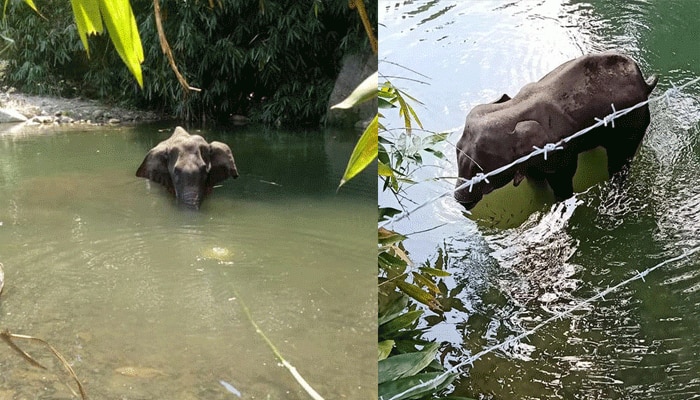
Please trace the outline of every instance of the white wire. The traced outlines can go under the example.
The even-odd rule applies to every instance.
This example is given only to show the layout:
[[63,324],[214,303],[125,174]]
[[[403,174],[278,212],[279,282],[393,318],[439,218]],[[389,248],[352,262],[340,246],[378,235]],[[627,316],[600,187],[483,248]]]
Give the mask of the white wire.
[[386,227],[388,224],[397,222],[405,218],[429,204],[443,197],[454,194],[456,191],[469,188],[470,193],[473,186],[483,181],[488,182],[488,178],[498,174],[514,166],[525,162],[531,158],[543,154],[546,161],[548,153],[564,149],[563,145],[574,139],[579,137],[601,126],[606,126],[610,122],[614,128],[614,120],[619,117],[623,116],[634,110],[650,103],[665,99],[669,104],[673,96],[678,96],[681,90],[700,81],[700,76],[678,87],[671,82],[672,87],[661,95],[651,98],[627,108],[620,110],[616,110],[614,104],[611,104],[612,112],[601,119],[595,117],[596,123],[554,143],[547,143],[541,148],[534,146],[534,152],[521,157],[510,163],[487,173],[478,173],[473,177],[467,180],[458,178],[465,181],[462,184],[439,195],[431,198],[420,204],[411,210],[395,215],[390,218],[379,223],[379,227]]

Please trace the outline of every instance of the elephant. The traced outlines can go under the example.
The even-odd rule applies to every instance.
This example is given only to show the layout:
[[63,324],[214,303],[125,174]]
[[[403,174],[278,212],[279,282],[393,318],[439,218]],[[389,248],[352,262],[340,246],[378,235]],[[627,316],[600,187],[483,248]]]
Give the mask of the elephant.
[[484,195],[511,182],[516,186],[525,178],[547,182],[557,200],[565,200],[573,195],[572,177],[576,174],[578,154],[599,147],[605,148],[608,160],[607,169],[610,177],[626,168],[637,152],[650,121],[649,107],[644,105],[562,145],[562,149],[533,157],[524,162],[467,187],[462,184],[479,173],[491,172],[533,152],[535,146],[541,149],[547,144],[553,144],[594,124],[597,118],[603,118],[613,112],[612,104],[617,111],[647,100],[659,79],[655,74],[645,81],[638,65],[629,57],[613,51],[586,55],[565,62],[536,82],[527,84],[512,98],[505,94],[493,103],[477,105],[468,113],[463,133],[456,146],[459,177],[454,194],[455,199],[468,210],[474,207]]
[[178,202],[192,209],[199,209],[205,195],[209,193],[214,186],[230,177],[235,178],[239,176],[231,150],[228,145],[215,141],[208,143],[201,135],[190,135],[184,128],[177,126],[170,137],[151,149],[136,172],[136,176],[149,179],[166,187],[168,191],[174,194]]

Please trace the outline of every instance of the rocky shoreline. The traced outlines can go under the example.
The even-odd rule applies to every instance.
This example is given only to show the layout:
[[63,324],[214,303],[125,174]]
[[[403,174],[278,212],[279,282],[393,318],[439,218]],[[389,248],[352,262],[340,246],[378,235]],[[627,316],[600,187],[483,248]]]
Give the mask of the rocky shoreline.
[[44,96],[37,96],[18,93],[12,88],[4,88],[0,93],[0,123],[20,123],[26,126],[34,126],[64,124],[84,124],[99,125],[156,121],[164,118],[155,113],[148,111],[130,110],[115,106],[109,106],[98,101],[76,98],[64,98]]

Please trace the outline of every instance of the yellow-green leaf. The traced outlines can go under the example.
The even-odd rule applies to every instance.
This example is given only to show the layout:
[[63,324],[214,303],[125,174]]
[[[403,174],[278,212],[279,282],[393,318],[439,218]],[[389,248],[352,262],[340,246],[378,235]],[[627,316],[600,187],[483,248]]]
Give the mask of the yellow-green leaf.
[[429,293],[421,289],[417,286],[404,281],[397,281],[396,284],[399,289],[406,294],[415,300],[420,302],[428,306],[431,310],[436,311],[441,311],[441,306],[433,296]]
[[387,358],[391,352],[396,341],[392,340],[383,340],[385,341],[380,341],[378,344],[378,360],[382,360]]
[[354,89],[352,93],[345,99],[342,102],[331,107],[331,109],[348,109],[354,106],[370,100],[377,96],[378,72],[375,72],[374,74],[368,77]]
[[394,174],[393,170],[389,166],[385,164],[380,161],[378,161],[378,175],[381,176],[388,177],[392,177],[395,175]]
[[71,0],[71,2],[76,24],[80,38],[89,57],[90,53],[87,38],[88,35],[103,33],[102,18],[100,12],[98,2],[97,0]]
[[135,19],[130,4],[128,0],[99,0],[99,7],[108,32],[116,50],[126,65],[141,87],[143,87],[141,64],[144,60],[144,56],[140,38]]
[[416,283],[421,286],[425,286],[429,291],[435,294],[439,294],[440,290],[435,283],[428,278],[418,273],[414,272],[412,272],[413,278]]
[[378,150],[378,116],[375,116],[358,141],[352,153],[344,174],[339,185],[339,187],[351,179],[368,166],[373,160],[377,158]]

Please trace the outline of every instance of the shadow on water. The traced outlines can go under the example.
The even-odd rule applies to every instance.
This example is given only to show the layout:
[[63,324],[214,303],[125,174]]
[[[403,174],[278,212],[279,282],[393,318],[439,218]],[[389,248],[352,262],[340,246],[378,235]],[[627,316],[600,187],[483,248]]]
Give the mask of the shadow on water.
[[[447,266],[453,275],[447,282],[451,305],[443,318],[427,318],[430,336],[445,343],[444,361],[453,366],[465,358],[529,330],[556,313],[583,305],[568,317],[545,326],[528,338],[487,354],[463,370],[454,387],[454,394],[477,398],[562,399],[639,399],[644,398],[687,399],[700,395],[698,344],[700,277],[696,255],[657,270],[602,299],[585,304],[586,299],[700,243],[700,180],[700,90],[698,84],[687,88],[671,103],[661,101],[651,105],[652,124],[625,180],[606,181],[576,195],[567,202],[537,206],[521,225],[502,230],[465,219],[462,209],[450,198],[442,199],[392,227],[402,233],[418,232],[403,243],[414,259]],[[564,61],[589,52],[617,49],[635,57],[645,76],[654,73],[661,77],[654,95],[700,76],[700,49],[694,41],[700,4],[694,1],[658,2],[559,1],[519,2],[505,1],[458,2],[454,1],[380,2],[380,61],[381,74],[393,77],[411,75],[393,62],[429,76],[428,85],[392,78],[399,87],[426,105],[416,109],[426,129],[453,131],[442,151],[449,156],[447,162],[426,157],[424,161],[439,168],[421,169],[414,180],[422,183],[411,189],[411,198],[419,203],[453,187],[452,182],[437,178],[456,175],[453,144],[458,140],[467,113],[473,106],[497,99],[502,93],[515,94],[526,83],[535,81]],[[386,126],[400,126],[400,121],[389,120]],[[380,197],[380,204],[392,200]]]
[[[376,289],[373,265],[376,209],[373,177],[368,173],[336,194],[335,189],[358,134],[351,132],[290,132],[249,129],[233,131],[203,131],[205,138],[229,143],[242,177],[224,182],[204,202],[200,212],[182,210],[163,188],[133,175],[149,148],[171,135],[172,127],[139,126],[68,130],[57,128],[37,134],[0,136],[0,258],[5,266],[5,286],[0,302],[0,328],[47,339],[67,357],[92,398],[230,398],[231,394],[219,381],[229,382],[247,398],[305,398],[305,394],[277,360],[242,312],[240,301],[245,301],[261,329],[317,391],[328,398],[367,398],[376,392],[376,353],[374,349]],[[70,396],[58,364],[48,372],[34,369],[7,347],[0,346],[0,398],[33,398],[38,394],[56,397]],[[27,350],[51,366],[50,355],[30,346]]]

